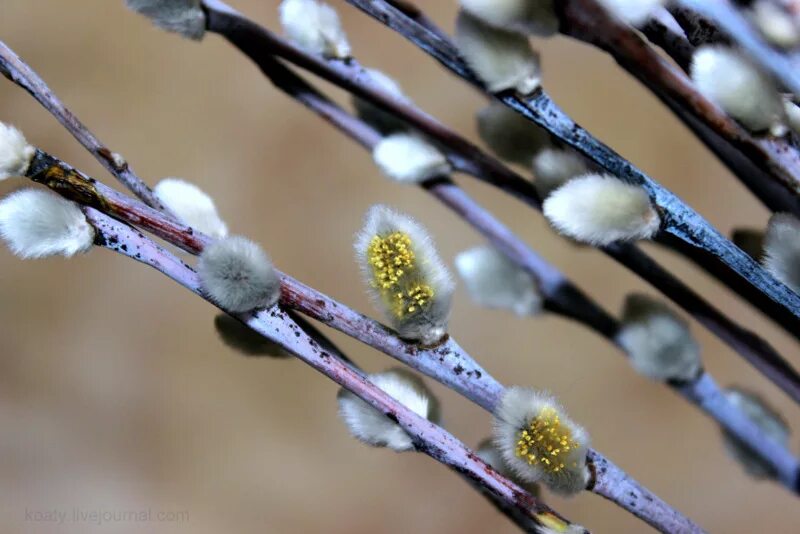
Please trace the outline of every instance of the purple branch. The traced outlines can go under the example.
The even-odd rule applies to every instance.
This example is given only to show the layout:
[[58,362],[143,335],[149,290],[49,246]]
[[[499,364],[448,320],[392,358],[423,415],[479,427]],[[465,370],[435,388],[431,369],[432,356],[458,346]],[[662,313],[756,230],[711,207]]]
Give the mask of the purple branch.
[[[556,517],[566,522],[562,516],[487,465],[462,443],[442,428],[416,414],[375,386],[361,373],[323,348],[299,326],[280,308],[275,307],[246,314],[231,314],[255,331],[274,342],[399,424],[414,440],[415,448],[465,477],[509,511],[513,510],[519,525],[529,532],[537,532],[536,528],[543,525],[542,518]],[[186,264],[169,252],[131,227],[87,206],[85,210],[87,218],[98,231],[96,244],[129,257],[154,268],[199,296],[205,299],[197,274]]]

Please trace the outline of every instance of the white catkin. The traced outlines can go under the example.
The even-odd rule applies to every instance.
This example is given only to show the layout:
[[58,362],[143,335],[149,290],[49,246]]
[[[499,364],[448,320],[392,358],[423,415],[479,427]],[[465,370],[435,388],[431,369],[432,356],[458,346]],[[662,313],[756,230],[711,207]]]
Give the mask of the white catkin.
[[774,135],[781,135],[786,132],[783,100],[770,79],[738,51],[724,46],[710,45],[698,48],[693,55],[691,70],[691,76],[700,93],[716,104],[750,131],[757,133],[768,131]]
[[28,188],[10,194],[0,202],[0,234],[14,254],[24,259],[33,259],[59,255],[67,257],[90,250],[94,242],[96,232],[78,205],[61,197],[50,191]]
[[[383,110],[369,101],[353,95],[351,99],[358,117],[381,133],[385,135],[408,129],[407,124],[393,114]],[[410,103],[411,101],[403,92],[399,84],[392,78],[386,74],[376,69],[364,69],[366,76],[366,82],[375,89],[403,103]]]
[[461,8],[475,17],[494,27],[509,31],[546,37],[554,34],[558,31],[559,20],[555,12],[554,0],[460,0]]
[[315,0],[283,0],[279,8],[280,22],[288,38],[299,47],[310,53],[321,55],[328,58],[344,59],[350,57],[351,49],[345,33],[341,25],[337,12],[328,4]]
[[702,369],[699,348],[690,332],[688,324],[660,301],[641,294],[631,294],[626,298],[622,314],[621,327],[616,338],[628,355],[631,364],[638,373],[653,380],[662,381],[676,380],[681,381],[689,381],[697,378]]
[[667,0],[598,0],[598,3],[602,4],[609,12],[624,22],[636,26],[643,24],[655,9],[665,4]]
[[204,36],[206,23],[200,0],[126,0],[126,4],[130,9],[143,15],[151,20],[153,24],[162,29],[180,34],[188,39],[199,40]]
[[373,148],[373,159],[384,175],[397,182],[417,184],[434,177],[449,174],[452,170],[448,161],[444,154],[430,142],[416,134],[398,132],[385,137]]
[[461,10],[457,20],[455,39],[459,51],[470,66],[484,83],[489,91],[496,92],[512,89],[523,95],[529,95],[540,86],[541,78],[538,54],[533,50],[528,40],[525,36],[491,27]]
[[[586,457],[589,445],[589,436],[583,428],[572,421],[552,396],[529,388],[511,387],[506,390],[494,415],[494,442],[507,465],[518,477],[527,482],[538,482],[548,487],[551,491],[564,495],[573,495],[585,489],[589,479]],[[529,432],[531,445],[525,454],[520,453],[520,445],[524,438],[523,432]],[[560,450],[554,455],[548,445]]]
[[777,279],[796,292],[800,294],[800,220],[788,213],[779,213],[773,215],[770,219],[765,236],[762,262],[766,269]]
[[752,22],[769,42],[779,47],[786,48],[792,48],[800,43],[800,29],[791,15],[779,6],[772,0],[757,0],[752,6],[748,13]]
[[158,183],[154,188],[154,192],[161,202],[184,223],[214,238],[221,238],[227,236],[228,232],[227,226],[218,213],[213,200],[209,195],[193,184],[178,178],[166,178]]
[[12,126],[4,123],[0,123],[0,181],[11,177],[24,176],[35,153],[35,148],[27,143],[23,135],[19,130]]
[[551,193],[544,201],[543,212],[548,221],[561,233],[578,241],[598,246],[606,245],[619,241],[629,241],[652,238],[660,228],[660,218],[644,189],[609,175],[589,174],[574,178]]
[[535,178],[534,184],[540,196],[544,198],[573,178],[586,174],[589,170],[586,160],[579,154],[571,149],[547,148],[540,151],[533,159],[532,168]]
[[476,117],[479,136],[493,152],[502,159],[525,166],[529,165],[533,157],[540,151],[547,148],[551,145],[550,136],[548,132],[498,101],[493,101],[477,113]]
[[456,257],[455,264],[458,272],[472,299],[479,305],[491,308],[508,310],[521,317],[538,314],[542,309],[543,299],[536,281],[530,274],[511,261],[494,247],[487,245],[473,248],[462,252]]
[[213,242],[203,250],[198,263],[198,274],[203,288],[207,295],[224,309],[234,312],[245,312],[262,307],[270,307],[277,302],[280,292],[280,281],[267,255],[255,242],[240,236],[231,236]]
[[[364,443],[376,447],[386,447],[397,452],[412,450],[414,446],[413,440],[398,424],[347,390],[341,388],[338,393],[339,415],[352,435]],[[439,405],[437,400],[421,379],[405,369],[398,368],[367,376],[371,382],[401,404],[416,414],[438,424],[440,420]]]

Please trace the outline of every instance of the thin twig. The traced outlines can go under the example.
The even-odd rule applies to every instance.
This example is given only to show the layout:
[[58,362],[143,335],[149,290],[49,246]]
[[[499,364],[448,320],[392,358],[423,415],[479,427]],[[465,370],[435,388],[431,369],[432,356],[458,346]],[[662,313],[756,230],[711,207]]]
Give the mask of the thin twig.
[[[506,388],[481,368],[451,337],[437,347],[426,348],[404,342],[389,329],[282,273],[278,273],[282,281],[280,304],[301,312],[321,322],[370,345],[449,387],[493,414]],[[160,213],[103,185],[38,149],[26,175],[31,179],[43,184],[65,197],[139,227],[192,254],[199,254],[211,240],[208,236],[174,221]],[[663,532],[678,520],[683,524],[686,532],[703,532],[694,523],[637,483],[629,491],[646,492],[647,507],[630,511]],[[609,461],[607,465],[613,468],[595,472],[594,484],[601,483],[604,476],[633,481],[628,475],[616,471],[616,467]],[[613,501],[626,511],[633,506],[628,500]],[[603,458],[599,452],[594,451],[594,458]],[[256,327],[251,321],[247,321],[248,326]]]
[[[510,512],[508,516],[528,532],[537,532],[536,528],[544,525],[543,521],[555,517],[569,525],[565,518],[484,463],[477,455],[444,429],[419,416],[371,383],[367,377],[321,346],[284,312],[277,306],[257,312],[231,315],[354,394],[397,423],[411,436],[417,451],[422,452],[468,479],[499,502]],[[134,229],[88,206],[85,210],[88,220],[97,230],[97,244],[154,268],[211,303],[203,293],[197,274],[181,260]]]
[[[219,0],[206,0],[208,29],[221,34],[260,67],[266,75],[278,72],[272,52],[340,86],[381,106],[433,138],[442,146],[450,148],[449,158],[456,169],[472,174],[520,198],[534,208],[541,210],[541,202],[533,185],[434,119],[407,102],[397,100],[383,93],[370,82],[369,77],[356,63],[327,62],[305,53],[227,7]],[[635,246],[626,244],[608,246],[604,251],[647,281],[680,306],[782,388],[795,402],[800,402],[800,375],[762,339],[738,325],[706,301]],[[300,84],[292,91],[307,105],[315,105],[330,122],[324,111],[333,109],[331,102]],[[354,132],[363,144],[375,139],[374,135],[351,122],[335,126]],[[283,72],[275,82],[287,87],[298,82],[287,79],[294,75]]]
[[692,58],[695,48],[689,41],[683,29],[677,22],[672,14],[663,7],[655,8],[650,17],[640,29],[647,37],[649,41],[664,49],[681,68],[684,72],[688,72],[690,67]]
[[67,108],[40,77],[4,43],[0,40],[0,72],[7,78],[27,91],[65,127],[100,163],[128,189],[149,206],[165,211],[165,208],[145,182],[132,170],[127,162],[120,154],[113,152],[98,140],[90,130]]

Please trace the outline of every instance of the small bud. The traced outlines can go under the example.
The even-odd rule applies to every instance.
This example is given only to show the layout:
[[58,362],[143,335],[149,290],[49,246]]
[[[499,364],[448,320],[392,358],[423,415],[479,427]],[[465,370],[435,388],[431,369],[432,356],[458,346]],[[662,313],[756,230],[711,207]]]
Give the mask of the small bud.
[[432,144],[418,135],[406,133],[394,133],[382,139],[373,149],[373,159],[382,172],[392,180],[402,183],[419,183],[437,176],[449,174],[452,170],[445,155]]
[[88,251],[94,243],[95,229],[88,221],[78,205],[49,191],[28,188],[20,190],[9,195],[0,202],[0,234],[14,254],[23,259],[35,259],[58,255],[70,257],[78,253]]
[[615,16],[625,23],[635,26],[641,25],[646,22],[652,12],[657,8],[665,4],[667,0],[599,0],[599,3],[611,14]]
[[0,181],[4,180],[11,177],[24,176],[35,153],[35,148],[29,145],[20,131],[11,125],[0,123]]
[[198,273],[203,289],[211,299],[225,309],[234,312],[245,312],[262,307],[270,307],[278,301],[280,290],[280,281],[268,257],[259,245],[244,237],[238,236],[231,236],[213,242],[203,250],[198,263]]
[[473,300],[479,305],[489,308],[508,310],[521,317],[538,314],[541,310],[543,302],[536,280],[527,272],[511,261],[492,246],[480,246],[459,253],[455,261],[456,268]]
[[765,233],[759,230],[739,228],[741,229],[734,229],[732,233],[732,242],[756,261],[761,261],[764,244]]
[[642,294],[632,294],[627,297],[623,306],[621,326],[616,339],[628,355],[632,366],[639,374],[657,381],[689,381],[698,377],[702,369],[699,349],[691,334],[687,323],[676,315],[663,303]]
[[200,0],[125,0],[128,8],[143,15],[148,18],[158,27],[164,30],[178,33],[187,38],[199,41],[204,36],[206,23]]
[[800,220],[788,213],[773,214],[769,221],[765,237],[763,256],[763,265],[774,277],[796,292],[800,292]]
[[531,159],[542,149],[550,146],[550,137],[548,132],[498,101],[494,101],[487,106],[480,110],[477,115],[477,123],[479,136],[497,156],[508,161],[526,166],[530,164]]
[[[398,452],[411,450],[415,447],[412,438],[394,421],[345,389],[340,389],[337,398],[339,406],[339,414],[352,435],[367,445],[378,447],[386,447]],[[419,416],[438,424],[440,418],[438,402],[431,392],[419,377],[404,369],[398,368],[367,376],[371,382],[401,404]]]
[[[356,96],[352,96],[352,102],[358,117],[384,135],[407,129],[407,124],[393,114],[385,111],[377,106],[366,100]],[[364,69],[368,84],[377,90],[401,102],[410,103],[410,99],[405,95],[397,82],[386,74],[376,69]]]
[[800,30],[791,15],[771,0],[758,0],[753,4],[749,13],[752,22],[760,31],[767,41],[779,47],[786,48],[792,48],[800,43]]
[[497,92],[512,89],[523,95],[532,94],[540,85],[540,71],[538,54],[532,49],[527,38],[521,35],[491,27],[461,10],[457,20],[455,39],[459,50],[468,64],[491,92]]
[[535,178],[534,184],[541,198],[546,198],[551,193],[573,178],[587,173],[589,169],[585,159],[578,153],[570,149],[547,148],[538,153],[533,159],[532,168]]
[[[748,418],[759,427],[763,439],[770,439],[787,447],[790,431],[781,415],[756,394],[736,388],[729,388],[725,390],[725,397]],[[756,478],[775,478],[776,474],[772,466],[763,461],[746,445],[729,433],[724,432],[723,437],[726,448],[733,458],[739,462],[748,474]]]
[[644,189],[636,185],[627,183],[613,176],[589,174],[572,179],[549,195],[544,202],[543,211],[546,218],[559,232],[578,241],[598,246],[604,246],[619,241],[627,241],[652,238],[660,228],[660,219]]
[[535,497],[539,496],[541,492],[538,484],[524,481],[519,479],[516,475],[508,466],[504,460],[501,453],[494,444],[491,438],[482,441],[479,445],[476,451],[476,455],[482,460],[489,465],[502,476],[512,481],[527,491]]
[[781,135],[785,133],[783,100],[771,80],[746,58],[733,49],[721,46],[704,46],[697,49],[692,59],[691,76],[699,91],[707,98],[716,104],[750,131],[757,132],[768,131],[774,135]]
[[329,5],[317,0],[283,0],[279,6],[280,20],[281,24],[288,38],[295,44],[307,52],[321,55],[328,58],[344,59],[350,57],[351,49],[345,33],[341,25],[337,12]]
[[375,205],[367,212],[363,228],[356,237],[355,247],[358,261],[371,295],[377,307],[383,311],[401,337],[430,345],[439,342],[445,335],[454,286],[451,276],[439,256],[432,239],[424,228],[408,216],[395,212],[383,205]]
[[214,238],[221,238],[227,236],[228,230],[226,225],[217,212],[215,205],[211,197],[193,184],[178,178],[166,178],[157,184],[154,191],[159,200],[185,224]]
[[267,356],[279,358],[283,358],[291,356],[285,350],[275,343],[250,328],[235,318],[227,314],[220,314],[215,317],[214,323],[215,328],[220,338],[226,346],[248,356]]
[[586,457],[590,439],[585,430],[570,419],[552,396],[528,388],[511,387],[506,390],[494,416],[494,442],[506,463],[519,478],[527,482],[540,482],[556,493],[570,495],[585,489],[589,479]]
[[545,37],[553,35],[558,31],[559,21],[554,9],[554,0],[460,0],[461,8],[475,17],[496,28],[526,34],[530,34]]

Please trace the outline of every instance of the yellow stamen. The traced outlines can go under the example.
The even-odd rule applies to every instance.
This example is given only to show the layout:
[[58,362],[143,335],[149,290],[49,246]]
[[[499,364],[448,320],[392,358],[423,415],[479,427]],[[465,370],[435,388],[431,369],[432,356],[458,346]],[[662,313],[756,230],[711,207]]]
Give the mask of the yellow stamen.
[[410,237],[402,232],[394,232],[384,236],[377,235],[373,237],[369,245],[367,253],[369,263],[372,267],[373,285],[380,290],[382,296],[389,308],[396,317],[401,318],[409,314],[418,313],[427,307],[434,295],[433,289],[429,286],[418,281],[418,271]]
[[[561,424],[560,416],[557,410],[550,406],[546,406],[529,422],[528,427],[521,430],[518,434],[518,439],[515,452],[516,456],[525,460],[530,465],[538,466],[551,473],[558,473],[566,468],[570,450],[578,445],[573,438],[570,428]],[[572,466],[578,465],[572,461]]]

